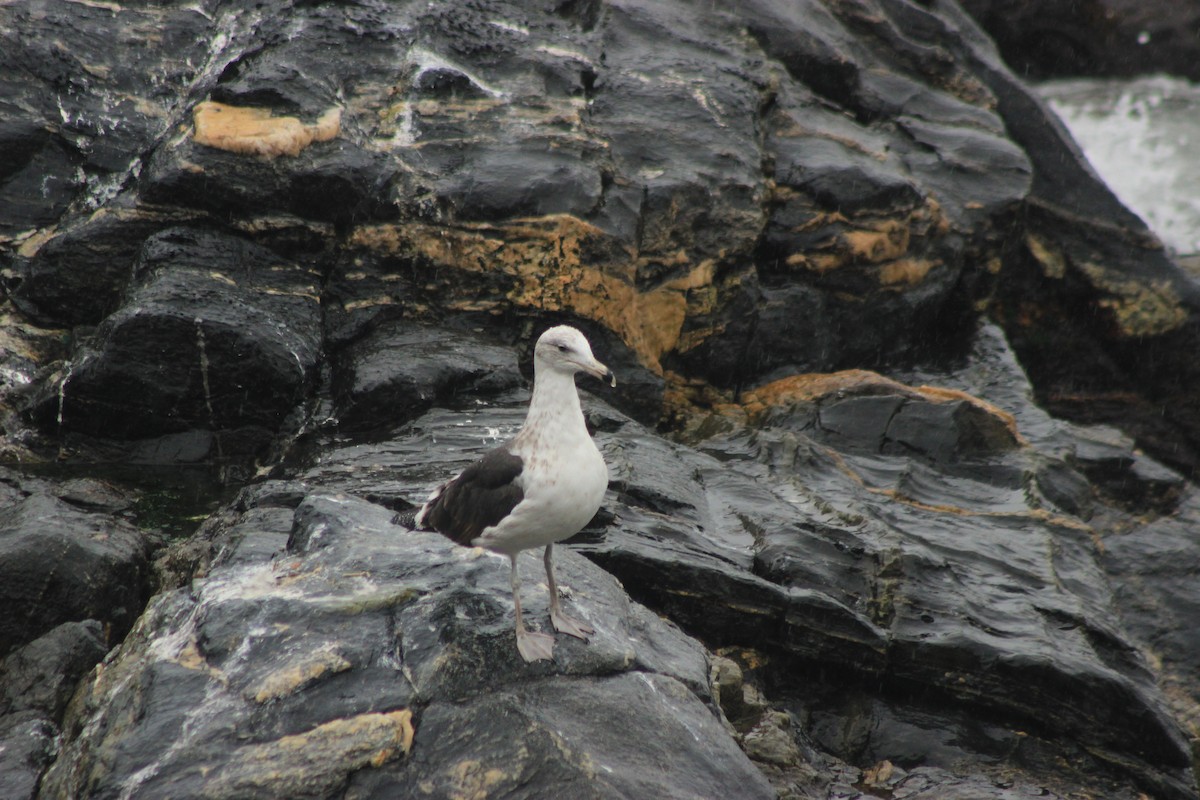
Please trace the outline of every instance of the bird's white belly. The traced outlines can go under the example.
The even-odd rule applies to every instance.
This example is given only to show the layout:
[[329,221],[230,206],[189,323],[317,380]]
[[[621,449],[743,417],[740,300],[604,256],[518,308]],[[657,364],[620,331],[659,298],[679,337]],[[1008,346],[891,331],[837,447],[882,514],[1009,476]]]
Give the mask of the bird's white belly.
[[566,448],[560,441],[553,459],[544,456],[549,450],[542,448],[521,454],[526,463],[521,478],[524,498],[501,523],[484,530],[474,544],[507,554],[560,541],[573,535],[589,522],[599,508],[608,484],[608,473],[604,460],[590,437],[574,439]]

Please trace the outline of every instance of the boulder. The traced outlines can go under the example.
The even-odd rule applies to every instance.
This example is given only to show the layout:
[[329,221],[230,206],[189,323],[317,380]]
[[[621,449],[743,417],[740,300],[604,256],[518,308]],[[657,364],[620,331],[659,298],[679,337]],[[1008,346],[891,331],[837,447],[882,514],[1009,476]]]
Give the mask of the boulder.
[[[715,792],[743,797],[774,797],[772,789],[724,730],[711,708],[705,650],[669,623],[628,599],[614,578],[575,554],[563,553],[560,574],[577,607],[598,630],[592,642],[559,642],[557,662],[528,665],[515,652],[506,562],[454,544],[438,534],[407,531],[391,524],[391,511],[347,495],[311,494],[295,508],[287,553],[245,560],[227,550],[192,591],[161,594],[111,664],[84,687],[68,723],[76,733],[43,781],[40,797],[104,796],[129,791],[145,797],[371,797],[516,791],[543,797],[569,786],[582,796],[615,798],[640,794],[680,798]],[[284,525],[244,523],[238,539],[281,533]],[[545,593],[530,598],[525,612],[531,620],[546,617]],[[79,726],[94,714],[104,722]]]
[[39,782],[46,768],[54,760],[56,748],[54,740],[58,732],[54,725],[42,715],[29,711],[0,716],[0,789],[5,797],[14,800],[34,800],[37,796]]
[[[1086,451],[1088,432],[1052,420],[1032,404],[1030,389],[998,330],[988,327],[977,335],[967,366],[955,373],[912,375],[941,389],[858,373],[764,387],[742,398],[753,430],[709,420],[692,448],[669,443],[592,397],[584,403],[610,466],[613,494],[575,546],[620,579],[632,597],[662,611],[709,645],[753,649],[772,661],[766,681],[791,697],[798,673],[821,703],[798,699],[795,704],[827,721],[806,729],[821,749],[852,762],[871,758],[947,766],[1028,741],[1027,781],[1049,787],[1055,751],[1081,765],[1073,780],[1087,782],[1089,772],[1136,777],[1157,792],[1186,796],[1190,772],[1186,744],[1135,637],[1123,630],[1121,599],[1109,588],[1093,531],[1073,515],[1093,501],[1091,487],[1072,454]],[[396,509],[414,504],[483,450],[512,435],[522,420],[524,394],[493,396],[489,406],[464,413],[433,409],[380,442],[324,452],[299,479],[323,491],[343,490]],[[867,723],[855,709],[878,702],[833,681],[825,696],[822,675],[852,673],[861,681],[923,696],[920,702],[873,707],[881,722]],[[961,732],[961,748],[940,749],[913,732],[934,720]],[[831,735],[850,725],[878,728],[865,745]],[[1003,410],[968,394],[999,385]],[[963,727],[967,718],[997,726],[982,738]],[[1129,748],[1131,726],[1140,730],[1137,748]],[[813,421],[846,420],[840,429]]]
[[[48,224],[10,238],[12,296],[25,312],[48,324],[97,324],[113,335],[147,287],[128,279],[142,243],[180,224],[249,237],[291,264],[293,286],[311,285],[313,268],[325,278],[331,335],[352,337],[383,308],[430,322],[447,311],[533,321],[541,314],[581,320],[604,332],[646,373],[626,402],[647,423],[663,415],[660,396],[697,379],[726,392],[792,373],[906,364],[956,355],[983,307],[1000,319],[1031,369],[1042,401],[1091,423],[1130,417],[1141,444],[1186,474],[1197,461],[1191,353],[1197,343],[1196,293],[1143,225],[1105,189],[1050,112],[1012,75],[980,28],[953,3],[933,9],[902,0],[798,4],[765,0],[703,15],[681,6],[616,3],[534,11],[517,23],[503,4],[471,9],[401,4],[387,10],[296,8],[281,0],[253,21],[215,10],[209,14],[223,49],[208,60],[194,55],[198,34],[177,53],[149,56],[143,70],[94,70],[79,81],[121,96],[151,95],[156,118],[109,138],[103,126],[45,126],[52,147],[87,152],[83,173],[54,176],[77,183]],[[100,20],[93,13],[66,26],[57,41],[82,40],[92,54],[91,25],[118,39],[159,21],[171,41],[188,38],[205,15],[124,9]],[[247,440],[278,428],[283,396],[314,393],[313,381],[284,379],[257,419],[244,420]],[[214,426],[200,408],[161,401],[142,417],[159,431]],[[14,134],[13,174],[46,148],[29,143],[46,102],[30,99]],[[57,431],[58,372],[42,380],[40,426]],[[92,101],[66,96],[60,118],[92,119]],[[179,257],[196,265],[210,254],[199,242]],[[241,296],[254,317],[271,304]],[[1121,389],[1078,392],[1098,381]],[[22,44],[21,58],[35,60],[36,46]],[[312,80],[314,62],[329,79]],[[255,440],[237,454],[266,448]]]
[[106,318],[89,344],[79,347],[53,383],[44,384],[31,400],[31,414],[47,426],[109,439],[141,439],[206,430],[213,443],[193,455],[193,459],[253,453],[285,426],[285,421],[309,396],[321,346],[319,309],[314,277],[285,265],[268,250],[229,235],[191,228],[164,230],[145,241],[137,266],[137,283],[120,309]]
[[149,543],[145,535],[131,524],[106,514],[80,511],[48,493],[35,491],[15,498],[0,511],[0,597],[8,611],[0,621],[0,654],[6,654],[69,621],[100,620],[106,627],[106,641],[118,642],[138,618],[149,594]]
[[40,711],[50,720],[60,720],[77,683],[103,658],[109,648],[102,624],[97,620],[87,620],[80,622],[64,622],[38,638],[10,652],[0,663],[0,689],[4,693],[0,700],[0,714],[30,711]]
[[443,405],[468,396],[478,399],[522,385],[524,380],[517,368],[512,348],[487,343],[480,336],[409,324],[394,320],[377,325],[333,356],[334,370],[335,412],[341,428],[349,431],[378,429],[409,420],[436,404]]
[[55,739],[61,733],[58,725],[77,684],[104,656],[109,648],[101,624],[95,620],[63,623],[39,638],[11,652],[0,661],[0,790],[10,800],[34,800],[43,773],[55,757],[57,749]]

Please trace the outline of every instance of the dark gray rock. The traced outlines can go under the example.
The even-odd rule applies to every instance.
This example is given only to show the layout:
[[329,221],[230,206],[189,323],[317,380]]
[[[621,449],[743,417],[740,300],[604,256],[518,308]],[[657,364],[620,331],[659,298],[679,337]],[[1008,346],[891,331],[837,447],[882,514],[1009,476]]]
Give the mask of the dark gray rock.
[[[8,243],[61,220],[65,212],[82,211],[85,217],[116,194],[157,140],[173,125],[181,97],[198,77],[197,65],[204,63],[210,40],[205,33],[213,23],[214,7],[204,2],[183,12],[162,8],[80,9],[52,0],[5,8],[0,33],[0,96],[12,99],[3,114],[3,165],[0,169],[0,206],[7,210],[0,222],[0,238]],[[119,262],[106,264],[87,255],[88,243],[81,243],[82,260],[73,264],[100,263],[99,271],[51,268],[45,275],[35,276],[26,296],[48,317],[60,321],[97,323],[105,301],[114,299],[109,282],[113,273],[126,267]],[[156,46],[116,47],[116,43],[150,41]],[[80,291],[64,292],[56,282],[78,287]],[[111,238],[98,249],[118,242]]]
[[[422,714],[421,731],[425,738],[413,750],[411,763],[401,775],[363,774],[350,784],[346,796],[355,798],[428,795],[451,798],[465,791],[484,791],[487,796],[609,798],[775,797],[774,793],[716,721],[710,709],[682,684],[667,676],[637,671],[570,681],[535,679],[494,691],[467,705],[435,702]],[[631,722],[647,727],[631,730]]]
[[510,348],[492,344],[479,336],[393,321],[377,326],[333,356],[334,369],[333,387],[336,400],[335,411],[341,428],[350,431],[394,426],[407,421],[435,404],[446,405],[469,396],[476,399],[514,388],[525,383],[516,365],[515,352]]
[[39,711],[51,720],[60,720],[76,685],[104,656],[109,648],[101,623],[95,619],[79,622],[65,622],[38,638],[10,652],[0,663],[0,714],[28,711]]
[[[311,495],[296,508],[289,553],[279,558],[235,558],[217,566],[190,591],[159,595],[119,654],[85,691],[77,711],[104,719],[100,725],[78,728],[79,717],[67,721],[75,733],[43,783],[40,797],[107,796],[135,790],[140,797],[396,796],[420,789],[440,795],[510,786],[528,796],[551,796],[567,781],[591,797],[623,797],[641,790],[665,797],[694,797],[708,786],[746,797],[773,797],[770,787],[728,736],[709,706],[708,661],[700,645],[628,598],[613,578],[568,550],[560,558],[560,576],[573,592],[568,602],[598,628],[591,643],[559,641],[556,663],[527,666],[514,649],[506,563],[431,533],[411,532],[390,524],[391,511],[346,495]],[[229,533],[243,540],[267,507],[252,507]],[[547,598],[530,593],[526,613],[531,622],[547,615]],[[285,754],[319,746],[320,759],[299,761]]]
[[109,627],[110,641],[119,641],[138,618],[150,592],[147,536],[128,523],[106,515],[82,512],[45,493],[33,493],[0,510],[0,598],[8,611],[0,619],[0,655],[38,638],[64,622],[99,620]]
[[[951,393],[936,401],[909,388],[862,396],[861,422],[846,428],[859,439],[839,439],[837,452],[803,435],[815,413],[780,408],[760,430],[700,440],[700,452],[668,443],[593,400],[586,403],[610,466],[614,494],[575,545],[619,578],[633,597],[665,613],[710,644],[756,648],[780,658],[775,691],[791,693],[795,669],[846,676],[926,697],[870,736],[870,751],[820,735],[823,745],[852,763],[869,759],[951,766],[967,756],[989,759],[1033,735],[1025,781],[1050,780],[1055,751],[1083,764],[1073,779],[1086,782],[1088,769],[1126,786],[1130,775],[1164,794],[1186,796],[1187,748],[1140,652],[1121,626],[1120,600],[1107,588],[1091,531],[1068,515],[1091,495],[1086,478],[1069,464],[1071,426],[1052,422],[1030,404],[1028,386],[994,329],[984,329],[967,368],[942,382],[963,390],[998,382],[1015,419],[1028,421],[1043,450],[1019,441],[1006,418]],[[322,456],[303,479],[314,486],[345,488],[393,507],[415,502],[481,451],[514,433],[523,413],[519,394],[468,414],[431,410],[384,444],[346,448]],[[966,751],[943,751],[919,731],[959,725],[963,706],[970,719],[990,719],[996,730],[984,737],[962,734]],[[883,432],[907,403],[936,422],[903,426],[905,446],[888,448]],[[831,709],[830,725],[840,730],[856,717],[854,702]],[[809,678],[805,691],[821,693],[822,678]],[[1091,756],[1075,751],[1074,741],[1090,742]],[[855,401],[852,395],[828,397],[832,406]],[[1130,749],[1127,731],[1139,729],[1137,749]],[[1023,720],[1023,735],[1010,728],[1013,717]],[[831,697],[845,690],[842,680],[832,682]],[[304,530],[324,531],[333,520]]]
[[[121,309],[104,320],[89,348],[75,354],[59,378],[45,385],[34,395],[32,414],[44,424],[97,437],[125,439],[188,433],[189,429],[202,428],[217,434],[216,451],[203,456],[253,452],[283,427],[286,417],[308,398],[321,346],[316,277],[283,266],[273,253],[238,238],[197,229],[169,229],[146,240],[138,264],[138,282]],[[220,432],[240,432],[221,441]]]
[[134,209],[130,198],[123,197],[110,203],[110,213],[75,221],[59,230],[32,255],[18,258],[16,262],[23,274],[20,284],[12,294],[13,302],[29,317],[45,325],[96,325],[120,307],[143,242],[148,236],[166,225],[187,221],[191,214],[141,214]]
[[[925,685],[1004,716],[1013,713],[1072,739],[1089,737],[1113,723],[1110,713],[1124,716],[1107,742],[1096,742],[1097,749],[1124,749],[1126,727],[1150,723],[1138,757],[1163,766],[1165,791],[1182,792],[1188,761],[1183,741],[1134,644],[1121,634],[1114,599],[1105,588],[1089,532],[1068,520],[1041,519],[1034,500],[1023,495],[1021,469],[991,469],[968,476],[921,465],[920,460],[899,456],[849,456],[826,462],[824,452],[781,430],[762,430],[755,435],[758,457],[769,469],[732,478],[723,488],[793,474],[799,481],[781,496],[752,489],[720,496],[735,509],[726,522],[708,515],[701,525],[705,539],[721,538],[723,530],[761,531],[752,575],[693,556],[677,544],[666,548],[649,543],[672,528],[638,509],[613,508],[620,527],[588,550],[642,600],[667,612],[708,641],[779,650],[826,669],[855,670],[866,680],[896,681],[896,686]],[[822,524],[780,524],[799,503],[811,519],[818,508],[827,508]],[[725,472],[743,472],[731,450],[712,440],[703,447],[722,456]],[[976,548],[1006,552],[1003,558],[978,560],[966,554]],[[689,603],[690,586],[706,585],[703,604]],[[636,452],[623,440],[620,453],[639,464]],[[628,471],[633,477],[651,470],[648,464]],[[720,609],[724,603],[740,611],[729,616]],[[714,488],[709,486],[707,509],[713,509]],[[685,535],[676,527],[668,542]]]
[[[973,48],[967,58],[995,98],[1012,140],[1026,153],[1033,167],[1033,179],[1026,202],[1025,243],[1003,254],[1004,279],[997,284],[995,314],[1032,379],[1039,403],[1055,414],[1086,423],[1116,424],[1137,438],[1139,445],[1169,466],[1190,476],[1200,462],[1200,449],[1196,444],[1197,404],[1190,387],[1197,385],[1193,360],[1177,355],[1200,347],[1200,287],[1170,256],[1140,218],[1124,207],[1090,167],[1066,129],[1034,94],[1006,70],[990,46]],[[961,33],[974,28],[958,8],[947,8],[945,27]]]
[[1192,0],[1169,2],[1162,0],[1090,0],[1082,5],[1068,2],[1030,2],[1026,0],[965,0],[960,4],[990,33],[1015,73],[1038,79],[1074,76],[1133,76],[1165,72],[1200,81],[1200,45],[1194,36],[1200,19],[1200,5]]
[[63,623],[37,639],[16,649],[0,660],[0,796],[14,800],[31,800],[36,797],[41,776],[57,755],[58,725],[77,684],[107,654],[108,645],[100,623],[95,620]]
[[1193,725],[1200,716],[1200,711],[1190,690],[1181,690],[1197,681],[1200,659],[1200,597],[1194,577],[1200,565],[1195,544],[1195,531],[1200,512],[1194,487],[1189,486],[1172,515],[1155,519],[1143,525],[1130,524],[1129,517],[1120,516],[1104,540],[1103,565],[1114,585],[1114,590],[1120,601],[1124,621],[1130,633],[1163,663],[1162,679],[1178,717]]
[[0,794],[12,800],[34,800],[37,796],[39,784],[42,774],[55,757],[55,738],[58,732],[53,723],[43,715],[36,712],[29,711],[0,716]]
[[[99,323],[134,289],[123,275],[143,240],[174,224],[205,224],[240,231],[292,261],[298,279],[318,263],[329,275],[329,336],[349,342],[385,303],[409,317],[437,317],[441,311],[579,317],[613,333],[655,380],[665,369],[731,390],[784,372],[869,367],[953,355],[997,286],[995,310],[1043,385],[1079,386],[1089,374],[1171,398],[1168,417],[1154,421],[1159,405],[1115,400],[1108,410],[1062,397],[1060,410],[1097,417],[1137,412],[1139,438],[1175,467],[1190,469],[1196,418],[1186,355],[1196,349],[1195,296],[1140,223],[1099,182],[1046,108],[1014,78],[982,31],[954,4],[932,8],[901,0],[786,3],[767,0],[697,15],[689,6],[616,4],[540,10],[485,3],[469,10],[416,4],[294,8],[282,0],[254,20],[223,12],[132,10],[70,22],[59,39],[98,59],[91,25],[110,36],[158,24],[178,50],[95,71],[32,64],[36,88],[87,87],[145,100],[162,113],[139,126],[118,125],[108,137],[89,92],[42,93],[14,123],[11,171],[23,174],[37,152],[37,116],[66,118],[87,163],[83,207],[56,204],[55,230],[10,241],[16,302],[47,323]],[[1139,359],[1146,330],[1123,329],[1116,339],[1086,324],[1032,326],[1020,300],[1032,296],[1053,309],[1081,302],[1111,317],[1122,274],[1152,295],[1164,281],[1181,299],[1151,323],[1155,359]],[[257,110],[274,122],[313,126],[331,114],[327,137],[281,152],[262,139],[232,150],[199,141],[192,113],[201,101]],[[1065,254],[1069,277],[1060,293],[1042,291],[1036,265],[1013,244],[1028,233]],[[646,379],[624,401],[641,421],[658,421],[663,386]],[[197,424],[193,408],[166,424],[164,407],[143,418],[160,429]],[[57,431],[53,386],[41,398],[40,426]],[[206,39],[223,43],[209,60],[193,53]],[[18,62],[37,62],[38,46],[20,43]],[[25,20],[46,31],[57,17],[49,13]],[[216,36],[195,35],[207,17]],[[52,142],[71,138],[50,124]]]
[[[525,390],[494,395],[467,412],[432,408],[381,442],[318,446],[293,481],[261,483],[206,527],[211,561],[191,592],[163,595],[67,723],[73,734],[45,781],[44,797],[117,793],[137,783],[145,796],[269,796],[283,792],[379,797],[431,786],[444,793],[504,786],[538,797],[546,780],[601,797],[731,780],[766,788],[734,745],[735,738],[777,788],[802,782],[816,798],[883,773],[856,774],[848,764],[894,763],[893,784],[989,798],[1010,797],[979,776],[999,767],[1009,787],[1067,797],[1079,785],[1112,798],[1133,797],[1136,785],[1165,797],[1189,796],[1186,747],[1144,659],[1122,627],[1124,595],[1110,592],[1089,531],[1037,487],[1052,482],[1072,503],[1085,479],[1066,459],[1087,449],[1071,425],[1053,422],[1031,404],[1019,368],[993,327],[982,330],[964,367],[939,382],[963,391],[991,385],[1037,444],[1014,439],[1000,412],[972,404],[968,427],[910,426],[909,447],[889,450],[880,434],[903,404],[964,413],[961,395],[928,395],[878,378],[864,394],[829,395],[830,403],[883,400],[839,451],[807,438],[802,427],[824,403],[779,407],[757,429],[702,437],[697,450],[668,442],[589,396],[584,403],[610,463],[613,493],[575,545],[622,583],[561,548],[568,603],[598,629],[591,643],[559,640],[554,664],[525,665],[514,652],[506,563],[431,535],[392,527],[390,510],[419,502],[431,488],[516,429],[524,415]],[[796,722],[784,724],[761,698],[734,705],[711,691],[703,648],[628,598],[641,599],[708,643],[757,651],[756,676]],[[638,766],[661,742],[640,744],[605,736],[596,715],[630,715],[630,707],[668,733],[684,720],[701,739],[672,737],[676,765],[697,779],[648,775]],[[332,742],[336,756],[285,775],[259,766],[289,747]],[[525,560],[527,615],[540,625],[547,611],[545,594],[529,590],[533,558]],[[412,752],[400,759],[394,737],[404,737],[399,711],[414,711]],[[743,728],[734,735],[704,705],[718,702]],[[130,681],[144,689],[132,697],[112,694]],[[518,735],[527,745],[518,759],[506,744]],[[931,446],[965,436],[971,447]],[[999,438],[963,434],[990,428]],[[1148,616],[1136,632],[1152,635]]]
[[[957,4],[894,0],[763,0],[722,7],[667,2],[296,4],[136,8],[37,0],[0,6],[0,254],[5,387],[33,380],[24,417],[2,415],[16,450],[156,463],[221,459],[228,475],[271,474],[158,560],[162,592],[122,647],[75,695],[43,796],[393,796],[409,790],[526,792],[669,793],[701,781],[783,794],[974,796],[1195,796],[1182,723],[1197,731],[1187,547],[1200,417],[1196,287],[1087,167],[1076,147]],[[404,539],[386,521],[520,425],[526,394],[512,367],[541,325],[579,323],[623,383],[584,401],[614,471],[610,499],[577,544],[594,562],[563,555],[564,574],[600,632],[591,645],[562,641],[557,663],[527,668],[514,659],[504,565],[420,534]],[[12,521],[44,516],[119,539],[128,509],[94,485],[50,490],[0,478],[0,502]],[[751,401],[751,396],[801,372],[877,368],[909,386]],[[19,795],[35,786],[56,721],[36,712],[7,725]],[[744,661],[741,707],[709,692],[704,649],[656,614]],[[669,784],[642,769],[661,741],[632,750],[640,726],[659,726],[681,742]],[[214,104],[245,111],[266,129],[232,142],[201,134]],[[515,766],[502,737],[532,731],[536,756]],[[579,708],[586,701],[605,720],[644,715],[598,735]],[[467,723],[487,726],[494,748],[455,738]],[[915,388],[923,383],[967,391],[991,406]],[[452,740],[445,757],[420,733],[425,722]],[[688,434],[688,447],[654,433],[657,425]],[[1080,424],[1059,423],[1031,401],[1036,398]],[[533,591],[529,614],[544,623],[545,599]],[[76,669],[71,647],[45,659]],[[728,728],[716,709],[738,710]]]

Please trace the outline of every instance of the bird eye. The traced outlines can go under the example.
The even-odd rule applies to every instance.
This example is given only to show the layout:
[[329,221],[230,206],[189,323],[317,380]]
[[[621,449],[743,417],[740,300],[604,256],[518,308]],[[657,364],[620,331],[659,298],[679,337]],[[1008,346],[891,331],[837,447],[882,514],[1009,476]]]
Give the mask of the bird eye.
[[557,347],[559,351],[564,353],[568,351],[569,348],[565,345],[560,343]]

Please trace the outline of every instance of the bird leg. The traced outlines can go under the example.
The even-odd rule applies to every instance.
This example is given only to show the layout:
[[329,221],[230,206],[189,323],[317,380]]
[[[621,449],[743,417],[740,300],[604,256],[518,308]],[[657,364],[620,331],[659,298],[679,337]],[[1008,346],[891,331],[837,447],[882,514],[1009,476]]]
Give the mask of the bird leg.
[[511,574],[511,582],[512,592],[515,609],[515,628],[518,650],[523,659],[527,662],[552,659],[554,638],[547,634],[527,630],[523,621],[520,599],[520,581],[517,566],[517,554],[513,553],[510,557],[512,567]]
[[554,575],[552,556],[553,544],[548,544],[545,549],[544,560],[550,597],[550,615],[552,624],[555,630],[583,640],[588,641],[589,636],[595,632],[593,627],[582,621],[571,617],[563,612]]

